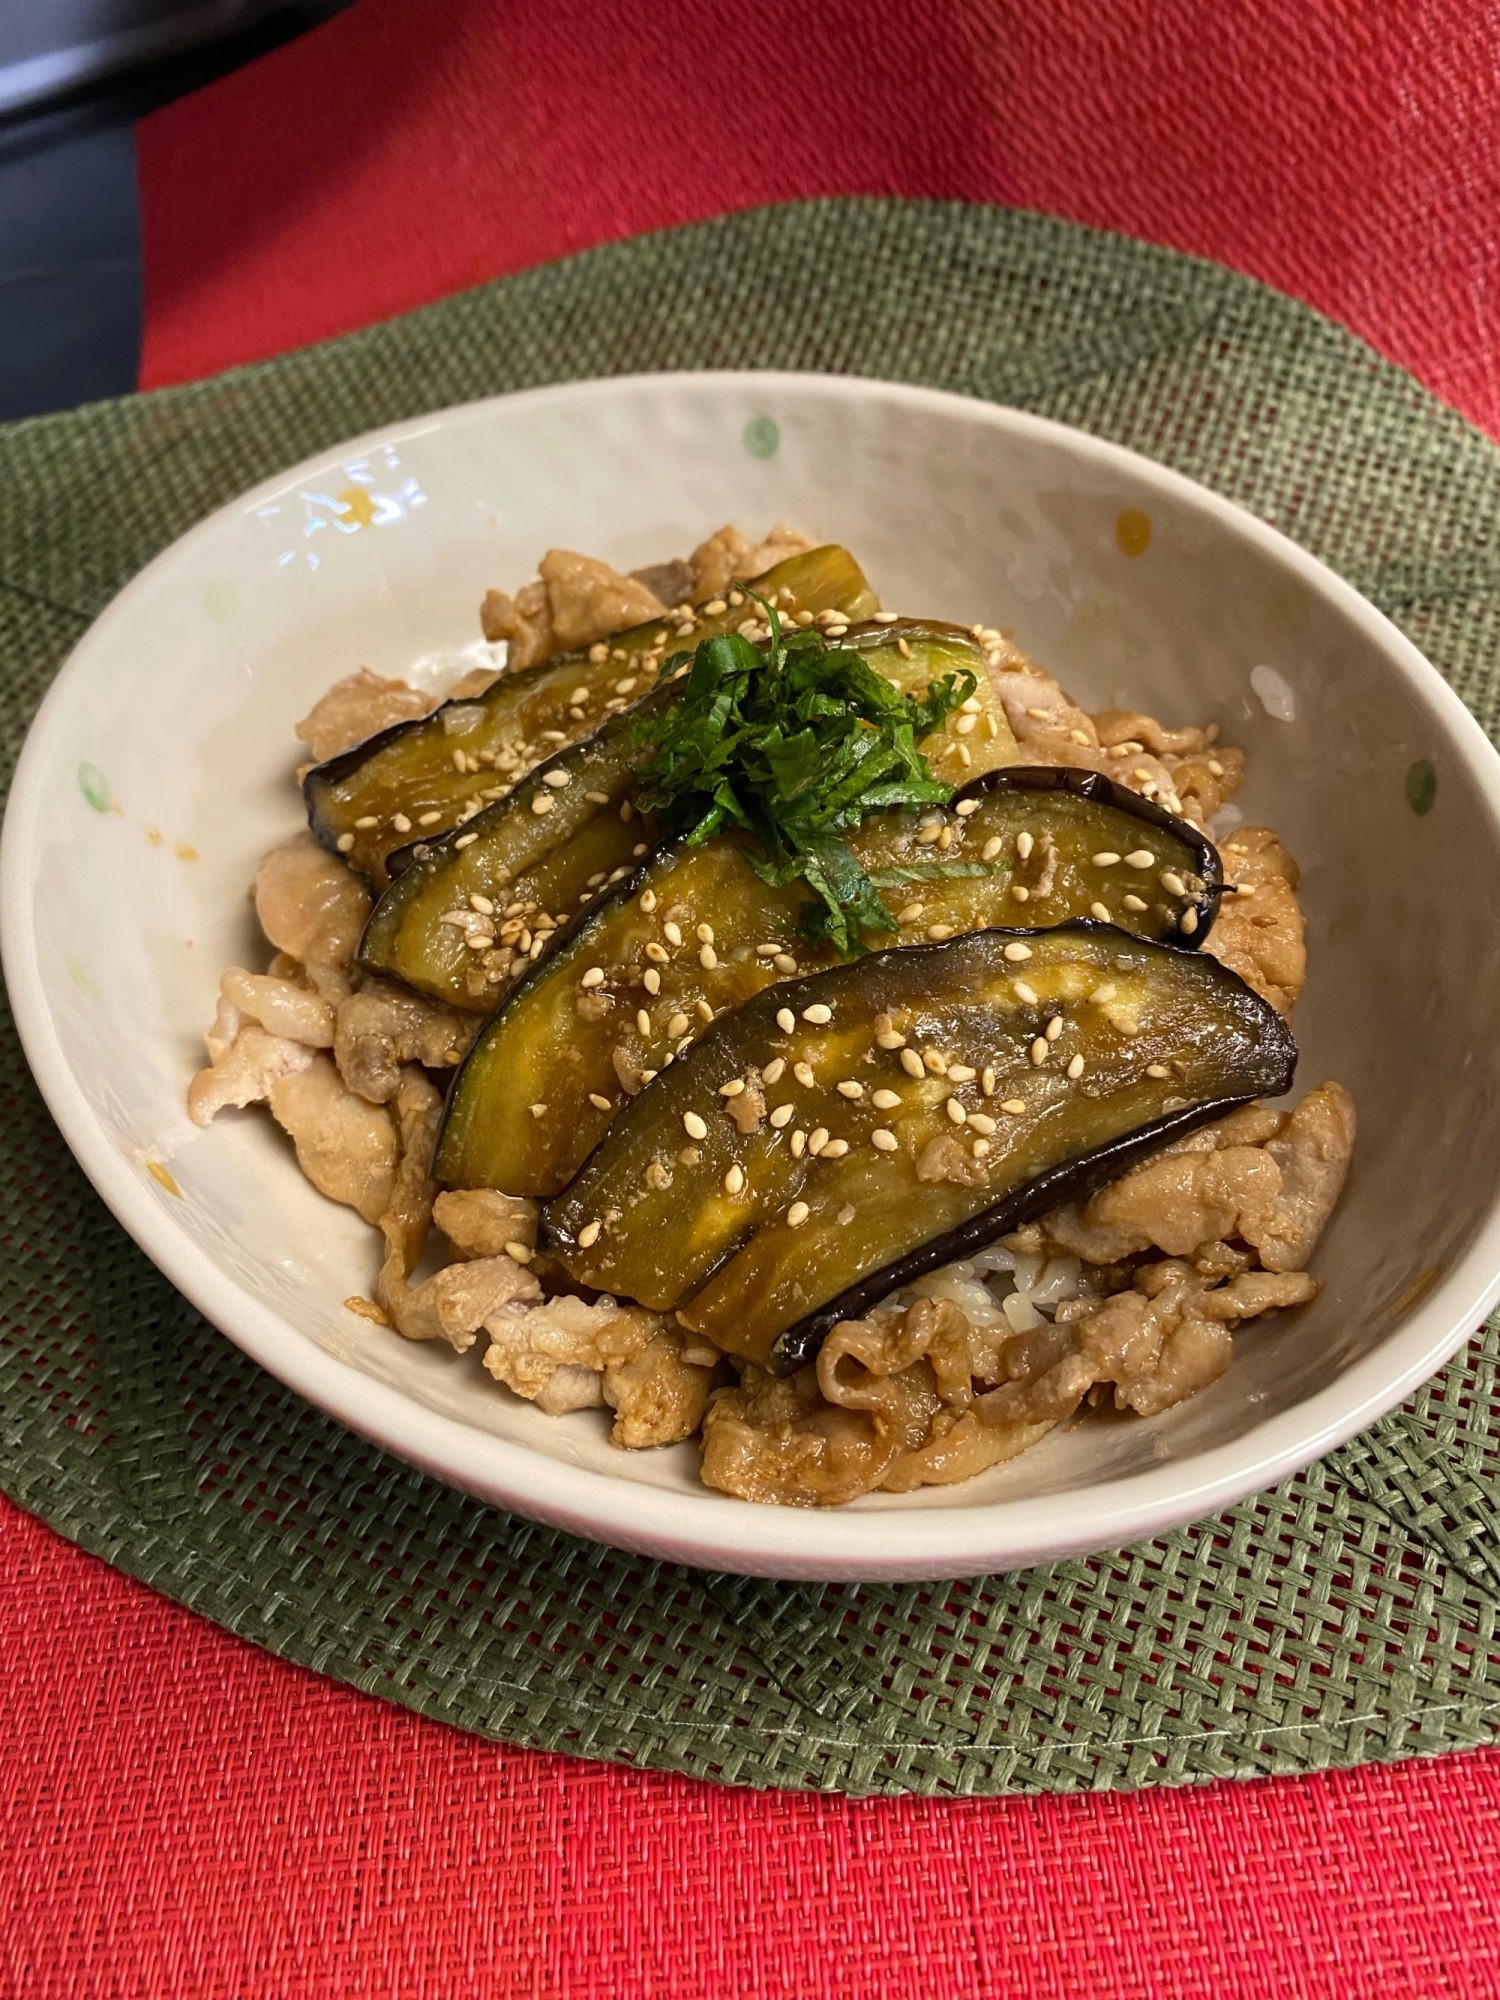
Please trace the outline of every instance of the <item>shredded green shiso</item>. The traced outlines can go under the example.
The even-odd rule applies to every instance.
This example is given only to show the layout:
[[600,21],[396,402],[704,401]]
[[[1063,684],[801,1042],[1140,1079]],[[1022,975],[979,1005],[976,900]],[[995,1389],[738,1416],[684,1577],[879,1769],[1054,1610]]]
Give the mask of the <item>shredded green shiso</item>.
[[[946,804],[954,788],[935,777],[917,746],[975,691],[977,677],[967,669],[947,673],[919,697],[903,694],[851,648],[830,647],[816,631],[785,633],[774,607],[757,598],[769,624],[770,639],[757,646],[737,632],[710,637],[697,646],[678,701],[663,714],[637,723],[637,738],[651,750],[640,768],[638,801],[693,846],[735,829],[751,836],[761,852],[746,851],[750,866],[772,887],[803,880],[815,895],[801,922],[808,941],[829,940],[845,960],[865,951],[860,932],[894,932],[898,927],[875,891],[934,872],[932,865],[867,875],[842,836],[873,810]],[[988,872],[958,863],[951,872]],[[682,655],[663,671],[678,669]]]

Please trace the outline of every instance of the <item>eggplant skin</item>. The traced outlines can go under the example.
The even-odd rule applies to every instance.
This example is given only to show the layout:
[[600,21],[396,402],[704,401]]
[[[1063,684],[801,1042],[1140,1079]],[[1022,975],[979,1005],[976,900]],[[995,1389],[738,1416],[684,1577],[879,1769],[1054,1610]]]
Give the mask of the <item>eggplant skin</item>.
[[930,1272],[970,1255],[1064,1202],[1086,1199],[1164,1146],[1262,1097],[1291,1089],[1297,1054],[1291,1049],[1284,1083],[1277,1090],[1227,1097],[1180,1111],[1042,1174],[998,1204],[898,1260],[875,1271],[787,1329],[772,1349],[771,1373],[790,1374],[816,1357],[828,1333],[840,1322],[859,1319],[888,1296]]
[[1204,943],[1219,911],[1224,888],[1222,863],[1218,848],[1206,832],[1104,774],[1084,768],[1016,765],[984,772],[957,791],[951,804],[982,797],[997,790],[1063,795],[1123,812],[1180,842],[1195,858],[1194,870],[1205,886],[1194,898],[1199,920],[1192,935],[1179,940],[1196,948]]
[[767,1367],[792,1369],[813,1352],[828,1326],[1073,1194],[1087,1193],[1163,1143],[1250,1100],[1284,1093],[1295,1076],[1296,1047],[1277,1013],[1214,956],[1085,918],[1044,929],[993,928],[868,955],[847,965],[769,987],[720,1017],[619,1112],[600,1143],[543,1211],[541,1244],[579,1282],[669,1312],[725,1350]]

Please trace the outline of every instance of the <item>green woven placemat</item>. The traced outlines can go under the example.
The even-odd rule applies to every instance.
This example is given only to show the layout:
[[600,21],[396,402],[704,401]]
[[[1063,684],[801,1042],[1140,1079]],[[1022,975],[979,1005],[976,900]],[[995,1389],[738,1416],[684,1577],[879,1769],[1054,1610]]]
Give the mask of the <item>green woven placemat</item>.
[[[1496,1338],[1485,1335],[1399,1413],[1303,1474],[1211,1521],[1113,1555],[955,1585],[814,1587],[699,1575],[581,1543],[468,1501],[346,1433],[263,1374],[174,1294],[96,1200],[43,1109],[7,1020],[0,1055],[7,1134],[0,1305],[5,1491],[86,1549],[282,1656],[485,1736],[740,1782],[865,1792],[982,1793],[1138,1786],[1346,1765],[1492,1741],[1499,1721]],[[1330,563],[1413,636],[1492,732],[1500,714],[1500,452],[1408,377],[1312,311],[1215,266],[1033,215],[944,204],[839,200],[771,209],[600,249],[318,348],[204,382],[0,431],[0,750],[6,780],[37,700],[84,627],[137,568],[204,514],[282,466],[359,431],[443,404],[549,381],[637,370],[754,365],[847,372],[925,383],[1043,412],[1147,452],[1252,507]]]

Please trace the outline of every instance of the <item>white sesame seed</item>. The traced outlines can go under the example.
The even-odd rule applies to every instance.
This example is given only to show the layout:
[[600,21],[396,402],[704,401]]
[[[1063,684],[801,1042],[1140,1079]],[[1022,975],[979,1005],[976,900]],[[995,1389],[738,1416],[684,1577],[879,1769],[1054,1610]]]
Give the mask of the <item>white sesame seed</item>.
[[580,1229],[577,1240],[580,1247],[587,1249],[592,1247],[597,1240],[601,1231],[601,1223],[596,1220],[588,1223]]
[[903,658],[907,659],[911,659],[911,652],[910,647],[905,637],[900,637],[897,642],[898,650]]
[[477,892],[470,892],[468,899],[471,909],[483,915],[490,916],[494,914],[495,905],[491,899]]
[[932,941],[944,941],[955,934],[953,927],[942,923],[935,923],[927,927],[926,934],[927,938]]
[[836,1086],[838,1093],[851,1101],[861,1099],[864,1093],[864,1088],[862,1084],[853,1080],[845,1080],[839,1082]]
[[779,1028],[785,1033],[791,1033],[795,1028],[796,1023],[795,1017],[791,1010],[783,1007],[777,1012],[776,1021]]
[[791,1154],[794,1159],[800,1159],[806,1147],[808,1137],[800,1127],[793,1131],[790,1141]]
[[1070,1060],[1067,1066],[1067,1074],[1070,1079],[1077,1080],[1084,1072],[1085,1063],[1082,1054],[1075,1054]]
[[884,1128],[875,1128],[870,1135],[871,1143],[880,1151],[889,1153],[898,1150],[899,1143],[894,1133]]
[[816,1003],[803,1010],[802,1019],[810,1024],[818,1026],[829,1024],[832,1017],[832,1011],[828,1006],[821,1003]]
[[966,819],[979,810],[980,801],[973,799],[959,801],[955,808],[956,816]]
[[950,1062],[947,1068],[947,1075],[950,1082],[960,1083],[974,1080],[979,1072],[974,1067],[964,1064]]
[[1179,928],[1186,935],[1191,935],[1195,933],[1199,924],[1197,911],[1190,906],[1182,914],[1179,920]]
[[849,1143],[842,1139],[830,1139],[822,1150],[821,1157],[825,1160],[837,1159],[847,1154],[849,1150]]
[[1162,888],[1170,895],[1181,896],[1186,895],[1186,887],[1180,875],[1170,870],[1163,870],[1159,877]]
[[620,806],[618,817],[622,823],[630,823],[634,815],[634,809],[632,803],[626,799]]
[[983,1071],[981,1077],[981,1088],[983,1095],[987,1098],[993,1097],[997,1084],[996,1071],[991,1067],[986,1067]]
[[922,1058],[914,1051],[908,1048],[902,1048],[899,1058],[901,1065],[908,1075],[919,1078],[925,1074]]
[[789,953],[779,953],[773,962],[777,970],[785,975],[795,975],[798,969],[797,962]]
[[981,853],[982,860],[987,862],[992,861],[998,857],[1003,847],[1003,842],[1000,836],[992,836],[985,843]]
[[1093,865],[1101,867],[1117,866],[1121,859],[1121,854],[1110,850],[1103,850],[1092,855],[1091,860]]
[[984,1138],[979,1138],[973,1141],[971,1149],[972,1155],[977,1159],[985,1157],[991,1150],[990,1140]]
[[700,966],[705,970],[710,970],[716,969],[719,963],[718,956],[713,946],[706,944],[701,947],[698,955]]
[[1207,766],[1209,771],[1216,779],[1225,776],[1225,767],[1217,759],[1208,759]]
[[784,1058],[778,1056],[764,1066],[762,1073],[762,1081],[767,1085],[773,1086],[779,1081],[785,1070],[786,1066]]
[[1016,884],[1011,887],[1010,892],[1011,897],[1016,901],[1023,904],[1029,900],[1030,890],[1025,885]]
[[978,722],[978,716],[973,714],[959,714],[953,721],[953,733],[958,736],[965,736],[973,732]]
[[1030,947],[1022,943],[1013,941],[1003,948],[1003,955],[1008,962],[1022,962],[1030,959],[1033,955]]
[[679,1010],[673,1014],[668,1023],[666,1031],[669,1037],[676,1039],[686,1034],[690,1024],[688,1016]]
[[791,1120],[794,1114],[794,1105],[789,1102],[775,1108],[769,1115],[769,1122],[773,1128],[780,1130],[784,1128]]
[[877,1109],[886,1110],[896,1108],[901,1102],[900,1094],[887,1088],[882,1088],[872,1092],[872,1102]]
[[1102,1006],[1113,1000],[1117,994],[1117,988],[1113,982],[1105,982],[1091,992],[1088,996],[1089,1001],[1094,1004]]
[[608,793],[597,790],[591,790],[584,794],[586,802],[598,806],[606,805],[610,802]]
[[1038,1037],[1032,1042],[1030,1050],[1030,1059],[1033,1065],[1039,1067],[1046,1062],[1051,1047],[1044,1037]]
[[815,1156],[819,1154],[825,1149],[829,1142],[830,1135],[827,1128],[818,1127],[809,1136],[807,1142],[808,1151]]
[[800,1228],[807,1220],[810,1212],[809,1205],[804,1201],[799,1200],[791,1205],[786,1212],[786,1220],[789,1227],[794,1228]]
[[743,1078],[736,1077],[731,1079],[719,1088],[719,1094],[726,1098],[733,1098],[743,1094],[746,1086]]
[[947,1074],[948,1065],[946,1056],[940,1051],[930,1049],[922,1051],[922,1061],[927,1071],[935,1075],[942,1076]]
[[898,922],[903,925],[914,924],[925,914],[925,904],[918,902],[913,902],[905,906],[898,914]]
[[455,840],[454,845],[456,850],[462,850],[475,843],[479,838],[478,833],[468,833],[462,835]]
[[975,1130],[985,1136],[991,1136],[998,1129],[995,1119],[987,1114],[975,1111],[968,1114],[967,1123]]
[[934,823],[919,829],[916,837],[919,843],[926,844],[932,844],[938,841],[944,829],[940,823]]
[[743,1190],[745,1183],[745,1176],[741,1166],[737,1163],[731,1165],[725,1174],[723,1183],[726,1194],[736,1197]]
[[905,1044],[905,1037],[893,1028],[888,1028],[877,1033],[875,1039],[878,1046],[884,1050],[893,1050],[902,1048]]
[[533,1253],[529,1247],[517,1241],[510,1241],[505,1244],[505,1253],[518,1264],[525,1265],[531,1261]]
[[1012,983],[1012,989],[1016,997],[1025,1004],[1032,1005],[1039,1004],[1039,997],[1035,989],[1023,980],[1015,979]]
[[355,844],[355,836],[353,832],[346,832],[339,836],[336,844],[339,852],[344,853],[351,851]]
[[1028,831],[1023,830],[1016,837],[1015,845],[1018,856],[1023,861],[1028,860],[1034,848],[1034,836]]
[[946,1111],[949,1118],[954,1124],[962,1124],[966,1121],[967,1115],[966,1109],[957,1097],[949,1097],[946,1102]]
[[1127,893],[1122,899],[1122,905],[1127,910],[1137,914],[1145,912],[1148,906],[1144,900],[1131,893]]
[[647,943],[645,950],[646,957],[658,964],[665,964],[669,958],[669,954],[665,948],[653,940]]
[[799,1061],[794,1065],[793,1074],[798,1083],[805,1087],[812,1087],[815,1081],[815,1076],[811,1066],[805,1061]]
[[1001,1101],[999,1108],[1010,1115],[1023,1115],[1027,1108],[1025,1101],[1017,1098],[1011,1098]]
[[1063,1021],[1061,1015],[1054,1015],[1048,1021],[1044,1030],[1045,1039],[1049,1042],[1054,1042],[1060,1037],[1063,1027]]
[[883,625],[893,624],[897,621],[899,614],[889,611],[880,611],[872,614],[872,622]]
[[363,815],[355,820],[355,827],[360,830],[369,830],[378,825],[378,817],[374,815]]
[[553,801],[550,793],[543,791],[533,795],[530,803],[532,812],[538,816],[547,816],[553,809]]
[[571,781],[569,772],[561,770],[554,770],[543,774],[542,782],[554,790],[564,789]]
[[715,941],[715,932],[710,924],[703,922],[696,926],[695,935],[699,942],[712,945]]
[[412,822],[406,814],[397,812],[392,819],[392,826],[395,831],[405,833],[411,830]]
[[589,1095],[589,1101],[597,1110],[606,1111],[611,1108],[610,1100],[601,1094],[592,1091]]
[[1154,1063],[1146,1066],[1146,1074],[1152,1078],[1161,1079],[1169,1078],[1171,1072],[1167,1065],[1159,1063]]
[[682,945],[683,940],[680,928],[675,922],[668,921],[663,924],[663,934],[668,944],[675,948]]
[[655,891],[649,887],[642,892],[639,901],[639,905],[644,914],[651,914],[657,906],[657,897]]
[[431,810],[420,815],[417,822],[418,826],[425,827],[437,824],[443,816],[439,810]]
[[649,1037],[652,1032],[652,1025],[649,1013],[642,1009],[637,1011],[636,1020],[636,1025],[639,1033],[644,1037]]
[[697,1113],[689,1111],[683,1114],[682,1122],[687,1136],[695,1140],[703,1140],[707,1135],[707,1125],[704,1119]]
[[1112,913],[1105,904],[1096,901],[1090,905],[1090,915],[1097,921],[1108,923],[1112,921]]
[[1138,870],[1154,867],[1156,860],[1156,856],[1148,850],[1138,849],[1125,856],[1125,860],[1127,865]]
[[596,966],[590,968],[583,973],[580,983],[583,988],[588,989],[597,988],[603,984],[606,976],[602,968]]
[[647,993],[654,997],[659,994],[661,984],[660,973],[654,968],[648,968],[643,975],[643,984]]

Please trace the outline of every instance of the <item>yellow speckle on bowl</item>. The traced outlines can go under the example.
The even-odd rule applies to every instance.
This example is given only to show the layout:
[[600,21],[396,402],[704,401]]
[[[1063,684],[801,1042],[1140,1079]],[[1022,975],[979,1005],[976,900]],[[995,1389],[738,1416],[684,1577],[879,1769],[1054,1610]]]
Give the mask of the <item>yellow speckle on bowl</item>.
[[348,526],[369,527],[374,519],[375,505],[371,494],[363,488],[351,487],[345,489],[336,496],[341,505],[342,510],[339,518]]
[[147,1159],[145,1163],[148,1172],[168,1193],[178,1198],[182,1198],[182,1191],[172,1175],[165,1165],[155,1159]]
[[1143,510],[1128,508],[1118,514],[1115,526],[1115,536],[1119,549],[1128,558],[1138,557],[1146,552],[1150,545],[1152,529],[1149,516]]
[[197,850],[184,841],[177,841],[174,845],[174,853],[179,860],[186,862],[193,862],[200,858]]
[[1426,1294],[1442,1275],[1445,1267],[1442,1263],[1426,1268],[1388,1308],[1388,1317],[1394,1317],[1406,1311],[1417,1303]]
[[100,997],[98,988],[88,969],[75,954],[65,953],[64,961],[70,980],[86,999],[97,1001]]
[[142,823],[142,833],[147,845],[153,847],[161,846],[162,834],[157,827],[149,823]]
[[240,614],[240,595],[237,585],[229,578],[217,577],[209,580],[205,585],[201,594],[201,601],[204,612],[215,622],[228,625]]

